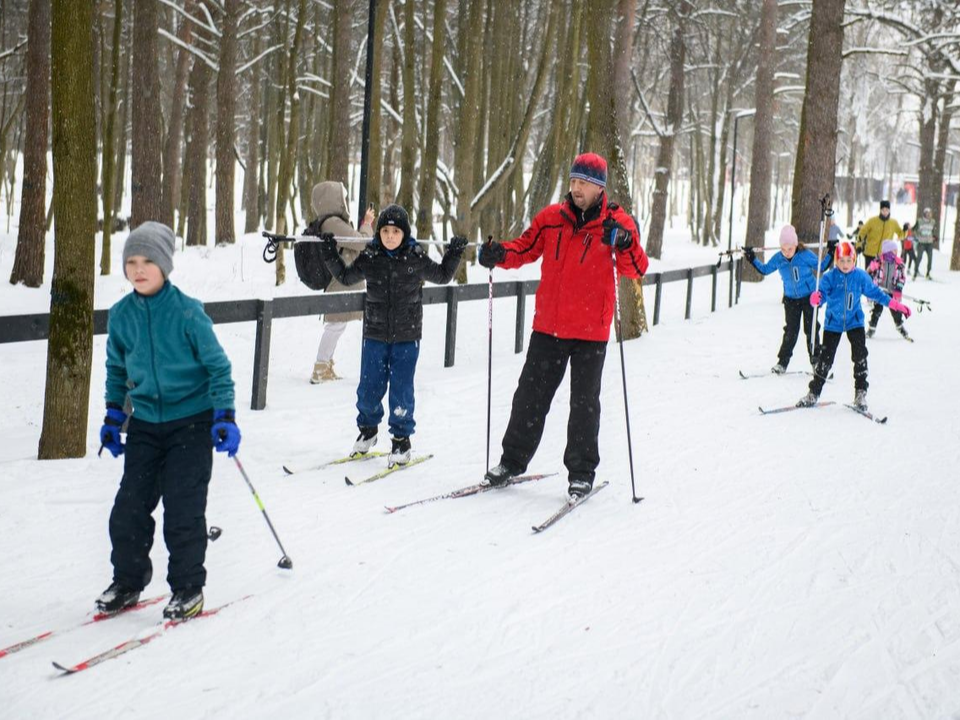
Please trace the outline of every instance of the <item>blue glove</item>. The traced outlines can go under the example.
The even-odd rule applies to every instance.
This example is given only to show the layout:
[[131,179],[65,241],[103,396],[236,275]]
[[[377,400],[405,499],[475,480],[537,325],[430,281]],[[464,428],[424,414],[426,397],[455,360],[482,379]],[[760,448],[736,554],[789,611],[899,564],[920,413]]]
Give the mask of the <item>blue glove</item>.
[[235,422],[234,410],[214,410],[214,423],[211,428],[211,432],[215,450],[219,452],[227,452],[229,457],[234,457],[238,450],[241,439],[241,433]]
[[100,437],[102,446],[100,452],[104,448],[108,449],[114,458],[124,453],[124,445],[121,440],[120,433],[127,416],[119,406],[111,404],[107,406],[107,411],[100,432]]
[[618,251],[622,252],[628,250],[631,246],[633,242],[632,233],[610,217],[603,222],[603,231],[602,242],[607,245],[615,247]]

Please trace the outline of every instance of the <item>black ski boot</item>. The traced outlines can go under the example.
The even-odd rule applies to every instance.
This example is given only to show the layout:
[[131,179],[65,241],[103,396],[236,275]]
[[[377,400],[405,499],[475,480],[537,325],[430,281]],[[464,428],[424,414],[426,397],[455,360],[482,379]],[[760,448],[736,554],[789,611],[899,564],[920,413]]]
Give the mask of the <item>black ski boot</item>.
[[485,473],[484,480],[486,484],[495,487],[501,487],[507,485],[512,478],[516,477],[520,473],[511,467],[501,462],[500,464],[490,469]]
[[410,462],[412,453],[411,444],[409,437],[392,437],[392,448],[387,460],[388,468],[397,465],[405,465]]
[[584,479],[574,479],[569,479],[568,492],[569,498],[573,501],[580,499],[589,494],[592,490],[592,481]]
[[374,426],[361,426],[359,429],[359,434],[351,452],[351,457],[355,457],[363,455],[370,451],[373,446],[376,445],[378,437],[378,428]]
[[190,587],[175,591],[173,595],[163,612],[164,619],[172,620],[185,620],[195,616],[202,612],[204,601],[202,588],[197,588]]
[[115,580],[97,599],[95,603],[97,610],[102,613],[113,614],[125,609],[134,605],[139,601],[140,591],[132,589]]

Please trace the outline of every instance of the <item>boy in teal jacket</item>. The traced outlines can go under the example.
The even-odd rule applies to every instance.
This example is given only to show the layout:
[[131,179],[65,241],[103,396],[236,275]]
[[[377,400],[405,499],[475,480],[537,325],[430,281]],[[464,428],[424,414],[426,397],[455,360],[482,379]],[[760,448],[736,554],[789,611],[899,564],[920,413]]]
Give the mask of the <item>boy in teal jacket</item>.
[[[96,602],[99,611],[113,614],[137,603],[140,594],[153,577],[149,554],[156,526],[151,515],[162,497],[164,506],[164,537],[169,555],[167,579],[173,594],[163,616],[179,621],[202,612],[207,534],[205,514],[208,485],[212,469],[212,448],[235,456],[241,436],[235,421],[231,365],[200,302],[185,295],[167,280],[173,268],[174,234],[170,228],[157,222],[144,222],[128,236],[123,253],[125,274],[135,290],[110,308],[107,339],[106,416],[100,434],[102,445],[115,457],[125,454],[124,472],[109,521],[112,549],[113,581]],[[128,395],[133,409],[126,428],[126,445],[119,436],[128,417],[123,409]]]

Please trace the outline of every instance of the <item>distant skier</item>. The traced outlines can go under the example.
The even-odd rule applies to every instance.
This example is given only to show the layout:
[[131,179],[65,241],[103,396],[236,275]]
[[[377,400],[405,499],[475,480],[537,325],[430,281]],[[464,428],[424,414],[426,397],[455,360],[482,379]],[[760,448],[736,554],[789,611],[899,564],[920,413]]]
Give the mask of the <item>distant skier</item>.
[[[883,292],[899,302],[902,298],[902,292],[905,282],[905,273],[903,260],[897,256],[897,243],[892,240],[888,240],[883,243],[881,256],[875,259],[866,270],[875,283]],[[875,304],[871,313],[866,337],[871,338],[875,333],[878,322],[884,308],[879,304]],[[910,339],[903,322],[903,314],[891,306],[890,311],[898,331],[905,339]]]
[[880,253],[882,242],[895,237],[900,238],[904,235],[901,224],[890,217],[890,200],[881,200],[879,215],[869,219],[858,231],[859,246],[864,257],[865,267],[869,266],[870,262]]
[[855,385],[854,405],[861,410],[866,410],[867,376],[867,357],[861,296],[865,295],[879,304],[900,312],[909,318],[911,310],[899,301],[886,294],[875,285],[866,271],[856,268],[856,251],[852,243],[842,240],[835,250],[835,266],[822,277],[819,291],[814,292],[809,299],[814,307],[826,302],[823,339],[814,376],[809,385],[809,392],[796,403],[801,407],[808,407],[816,404],[833,364],[840,339],[845,332],[850,343]]
[[[345,263],[351,263],[366,246],[373,235],[373,223],[375,217],[372,209],[368,209],[359,230],[355,230],[350,222],[346,189],[342,183],[335,181],[325,181],[317,184],[312,188],[311,205],[316,216],[304,234],[319,236],[323,233],[329,233],[342,238],[356,238],[355,241],[343,240],[337,241],[338,250]],[[350,321],[362,318],[362,312],[328,313],[322,317],[323,329],[310,382],[314,384],[339,379],[334,367],[334,354],[339,340]],[[335,279],[332,279],[324,292],[331,293],[349,290]]]
[[453,278],[467,243],[464,237],[453,237],[439,265],[431,260],[412,236],[407,212],[398,205],[389,205],[380,212],[374,238],[348,267],[340,257],[332,234],[321,234],[322,257],[333,277],[346,287],[366,279],[366,297],[363,316],[363,340],[357,401],[359,434],[351,453],[358,455],[367,453],[377,442],[379,425],[384,415],[383,398],[389,388],[389,426],[392,436],[392,448],[388,458],[388,466],[408,464],[411,458],[410,436],[414,433],[414,379],[422,331],[422,280],[444,285]]
[[911,264],[917,269],[918,263],[914,246],[915,244],[915,235],[910,223],[905,221],[904,226],[904,233],[901,258],[904,260],[904,269],[905,273],[909,273]]
[[[151,515],[162,498],[164,507],[164,537],[169,555],[167,579],[173,594],[163,613],[166,618],[181,620],[201,613],[206,573],[204,565],[207,540],[205,512],[212,467],[212,449],[235,456],[242,436],[235,422],[234,389],[230,363],[201,304],[172,285],[168,278],[173,268],[174,234],[169,227],[153,221],[140,224],[127,238],[123,251],[124,273],[135,289],[109,309],[106,373],[106,416],[100,432],[101,443],[115,457],[125,454],[124,471],[110,517],[109,530],[112,546],[113,582],[95,602],[99,611],[112,614],[135,604],[153,576],[150,556],[155,524]],[[126,445],[120,437],[127,418],[123,408],[128,395],[134,409],[126,430]]]
[[[815,289],[818,259],[816,254],[799,243],[795,228],[791,225],[785,225],[780,232],[780,251],[773,255],[768,262],[762,263],[757,259],[754,249],[750,247],[744,248],[744,255],[757,271],[766,276],[778,270],[783,283],[784,293],[782,301],[784,307],[785,321],[781,345],[779,349],[777,363],[770,369],[773,374],[783,374],[789,365],[800,330],[801,317],[807,341],[807,352],[812,368],[815,364],[819,346],[819,322],[813,330],[814,310],[809,301]],[[831,253],[838,240],[834,239],[827,243],[828,252],[820,263],[820,272],[826,271],[831,262]],[[839,228],[833,225],[834,234],[839,235]]]
[[924,209],[922,217],[916,222],[914,235],[917,242],[917,258],[912,279],[916,280],[922,259],[926,254],[927,262],[925,278],[930,279],[931,275],[933,245],[937,238],[937,230],[936,223],[933,218],[930,207]]
[[602,370],[615,306],[614,268],[610,250],[613,246],[620,275],[639,279],[648,268],[648,260],[640,244],[639,232],[631,216],[606,197],[607,162],[601,156],[586,152],[575,159],[570,172],[570,190],[563,202],[543,208],[520,237],[507,242],[488,242],[481,247],[479,262],[483,267],[512,269],[543,258],[532,333],[525,362],[513,400],[500,463],[486,472],[485,481],[499,487],[525,471],[539,445],[552,399],[570,364],[571,370],[571,395],[564,463],[567,468],[570,497],[582,497],[591,491],[599,459],[600,395]]

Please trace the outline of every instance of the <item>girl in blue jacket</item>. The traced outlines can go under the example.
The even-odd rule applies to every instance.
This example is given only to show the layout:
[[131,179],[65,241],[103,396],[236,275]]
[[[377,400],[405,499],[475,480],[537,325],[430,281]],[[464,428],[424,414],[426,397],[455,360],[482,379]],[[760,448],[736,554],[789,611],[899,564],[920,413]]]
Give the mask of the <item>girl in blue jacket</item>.
[[[234,389],[230,364],[199,301],[185,295],[166,279],[173,268],[174,232],[158,222],[144,222],[129,235],[123,250],[124,271],[134,290],[110,308],[107,339],[106,416],[100,434],[102,445],[115,457],[125,454],[124,471],[108,523],[112,547],[113,582],[96,601],[99,612],[113,614],[137,603],[139,596],[152,579],[151,551],[155,525],[152,514],[162,497],[164,508],[164,537],[169,555],[167,580],[173,594],[163,616],[178,621],[200,614],[203,606],[204,566],[207,537],[205,509],[212,468],[212,448],[235,456],[241,437],[234,420]],[[120,434],[127,419],[124,406],[128,396],[133,410],[123,444]]]
[[[764,275],[779,271],[784,287],[783,301],[785,317],[785,324],[777,362],[770,371],[779,375],[785,372],[789,364],[799,333],[801,318],[807,339],[807,350],[811,366],[815,365],[818,344],[819,326],[813,331],[813,309],[808,300],[815,289],[817,266],[817,257],[815,253],[800,246],[796,231],[792,225],[785,225],[780,232],[780,250],[765,264],[756,259],[754,248],[744,248],[744,255],[757,271]],[[829,266],[831,258],[829,252],[821,264],[821,272]]]
[[873,281],[866,271],[856,267],[856,251],[852,243],[843,240],[836,248],[836,266],[822,277],[819,290],[810,295],[810,304],[815,307],[826,302],[823,339],[814,376],[809,385],[809,392],[796,403],[801,407],[808,407],[817,403],[825,381],[830,372],[841,336],[846,333],[851,346],[851,355],[854,366],[855,394],[854,405],[861,410],[866,410],[867,374],[867,352],[861,296],[865,295],[873,301],[909,317],[911,313],[910,308],[883,292]]

